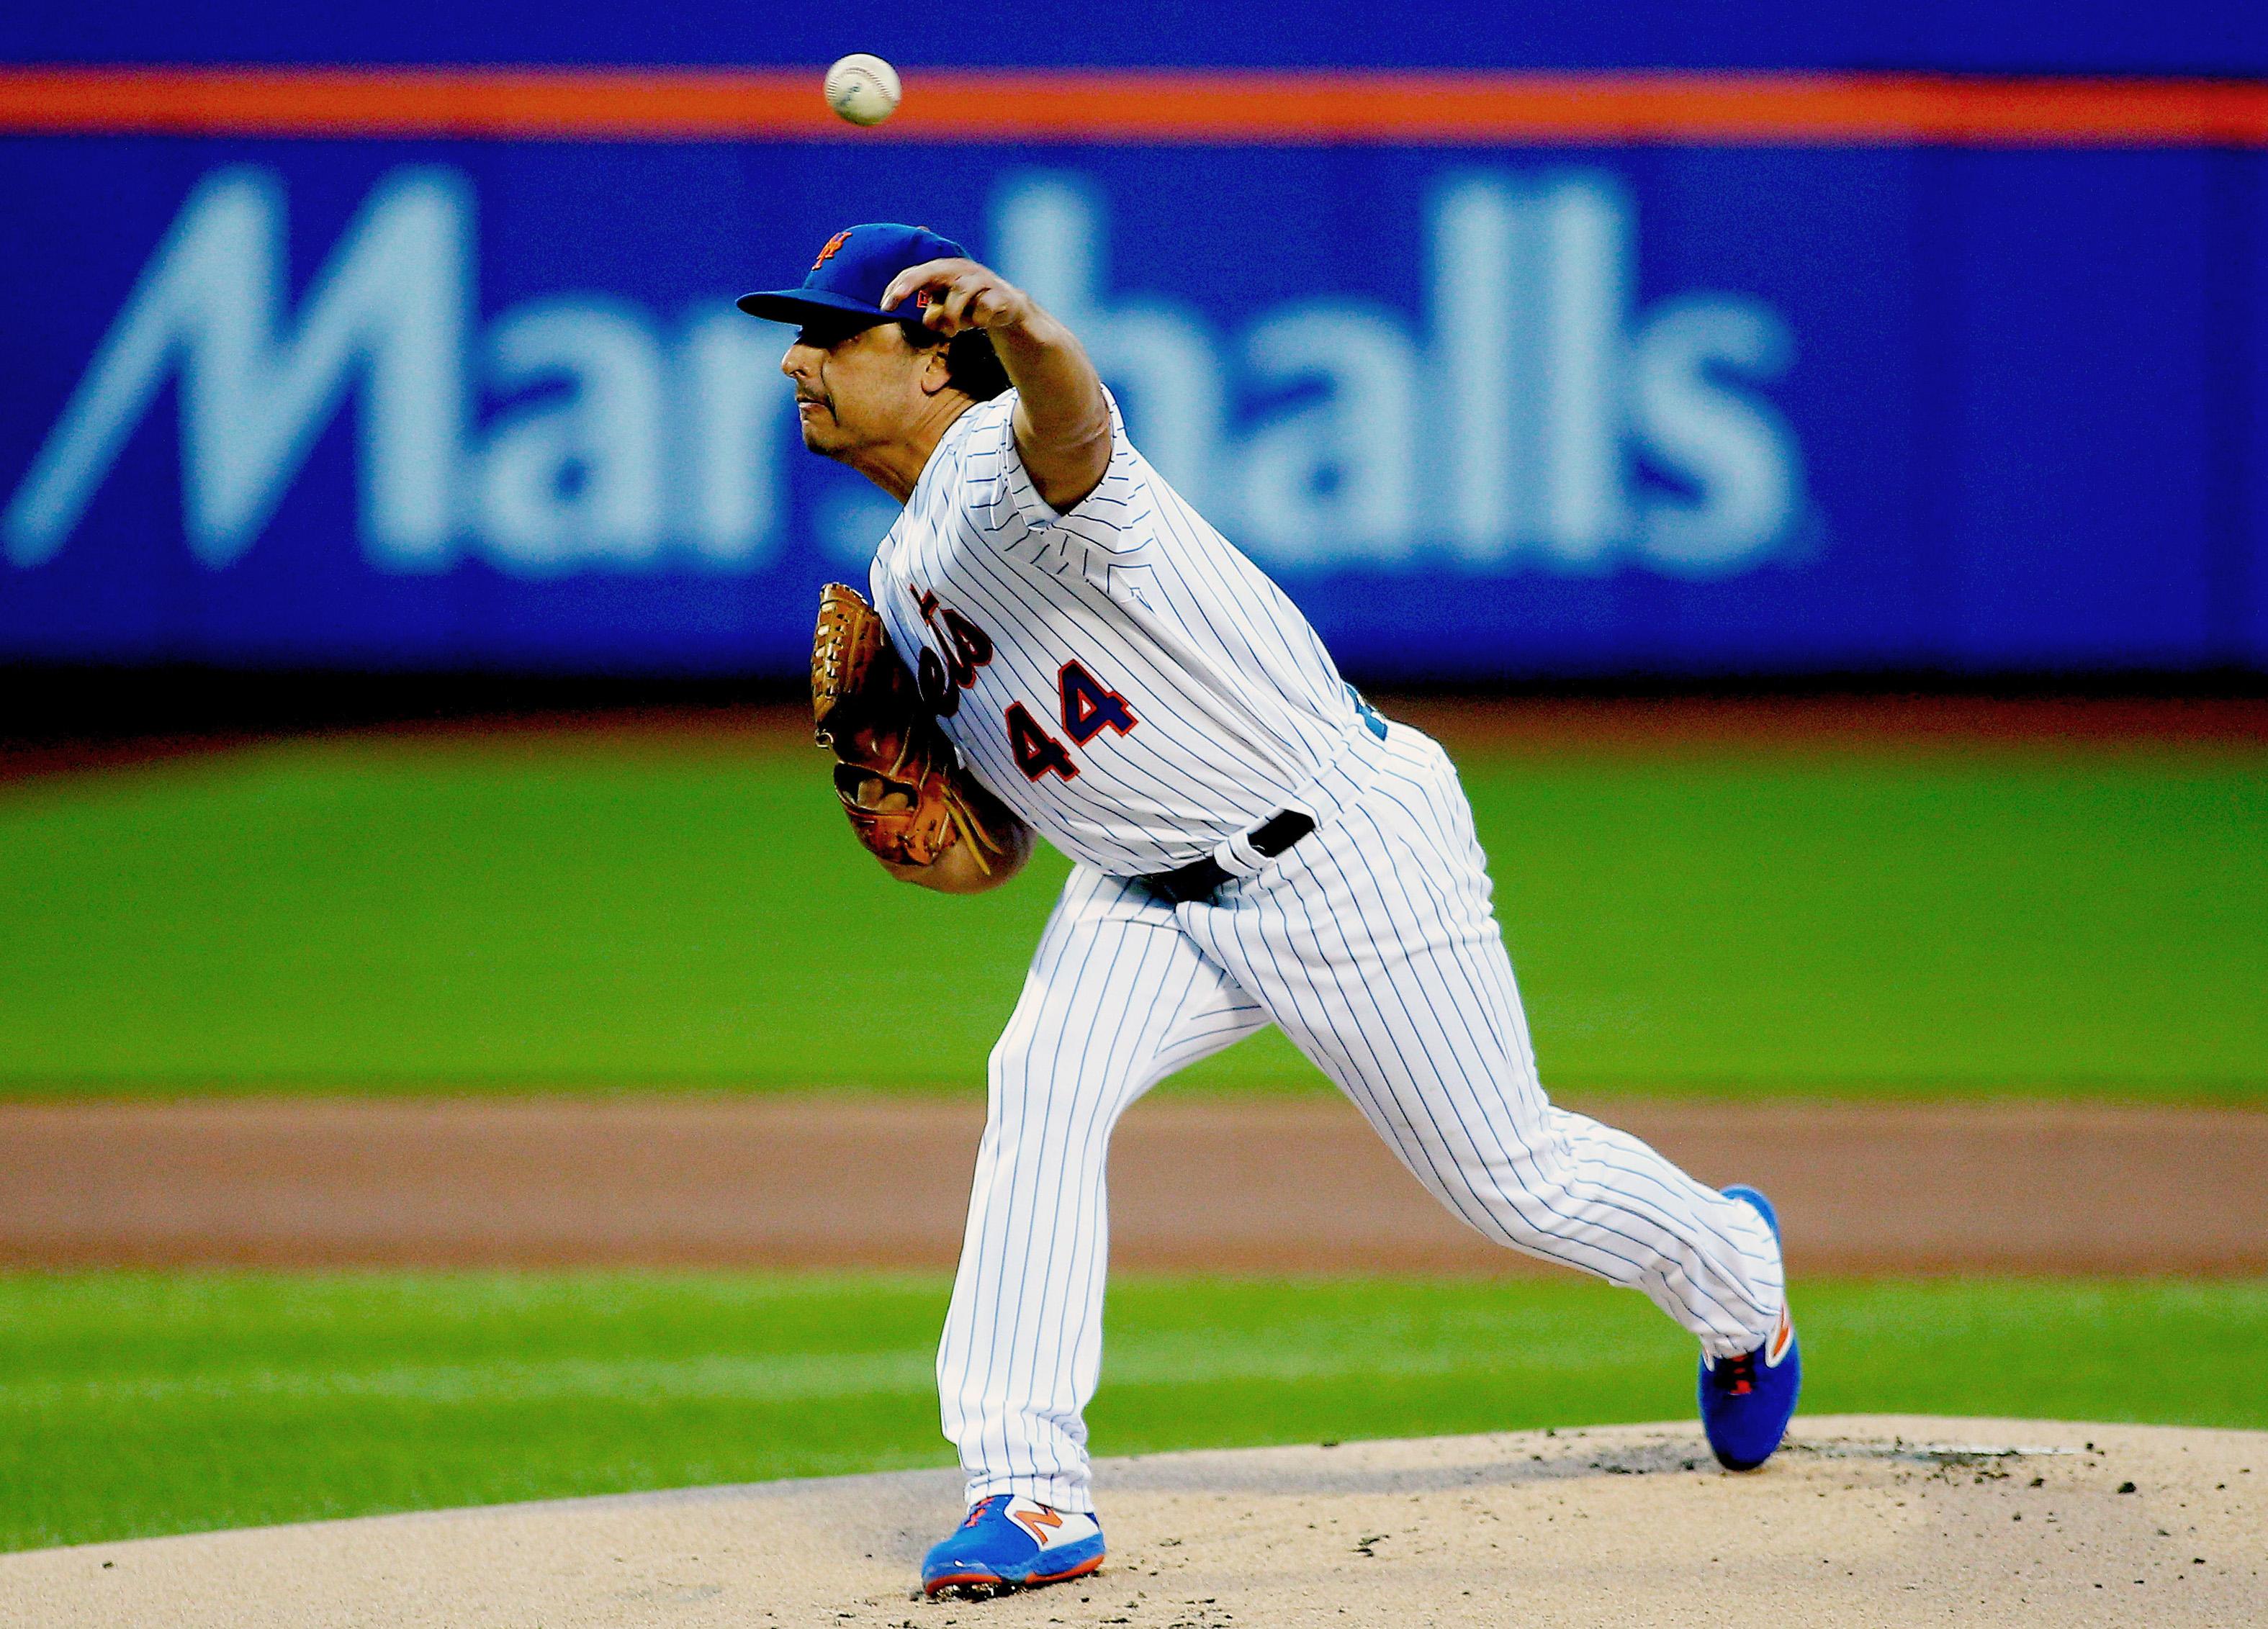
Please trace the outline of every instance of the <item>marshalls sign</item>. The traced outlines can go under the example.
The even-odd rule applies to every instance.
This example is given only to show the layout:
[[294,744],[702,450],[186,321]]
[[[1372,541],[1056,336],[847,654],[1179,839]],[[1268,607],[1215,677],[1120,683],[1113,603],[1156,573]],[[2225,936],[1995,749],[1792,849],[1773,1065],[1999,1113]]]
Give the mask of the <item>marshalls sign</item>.
[[[1543,568],[1591,572],[1625,561],[1668,573],[1741,570],[1787,536],[1801,498],[1800,449],[1764,391],[1791,363],[1794,336],[1768,305],[1731,295],[1689,295],[1633,309],[1635,210],[1612,175],[1570,170],[1537,180],[1503,172],[1467,173],[1438,187],[1418,245],[1427,298],[1417,318],[1373,301],[1330,293],[1256,311],[1239,332],[1222,332],[1171,290],[1113,283],[1108,197],[1079,175],[1009,173],[997,188],[989,237],[998,265],[1079,330],[1126,403],[1131,433],[1178,487],[1264,560],[1300,566],[1404,559],[1423,547],[1480,563],[1525,551]],[[198,561],[225,569],[256,544],[321,429],[358,397],[360,541],[380,570],[443,570],[472,553],[512,573],[753,569],[791,529],[779,466],[793,429],[776,367],[782,334],[733,313],[728,292],[672,324],[622,293],[563,290],[482,319],[475,305],[477,189],[453,170],[401,169],[377,186],[295,308],[287,301],[286,182],[269,171],[233,167],[201,181],[144,270],[5,511],[8,558],[36,566],[63,547],[165,384],[180,385],[182,530]],[[549,379],[565,391],[478,423],[480,400],[503,402]],[[1242,407],[1256,396],[1314,387],[1272,414]],[[1677,484],[1641,491],[1641,457]]]
[[1849,209],[1879,155],[1816,156],[1768,186],[1769,155],[1528,155],[1411,150],[964,150],[947,165],[934,150],[514,143],[273,143],[161,141],[27,147],[0,181],[21,218],[59,216],[99,196],[99,223],[7,269],[14,309],[41,312],[0,418],[0,646],[21,657],[794,672],[819,583],[857,572],[894,517],[880,493],[801,450],[779,361],[789,334],[732,309],[740,291],[792,280],[830,234],[859,219],[915,219],[960,235],[1082,334],[1152,461],[1295,595],[1352,670],[1373,677],[1860,663],[1914,648],[1909,445],[1882,363],[1914,302],[1895,214]]

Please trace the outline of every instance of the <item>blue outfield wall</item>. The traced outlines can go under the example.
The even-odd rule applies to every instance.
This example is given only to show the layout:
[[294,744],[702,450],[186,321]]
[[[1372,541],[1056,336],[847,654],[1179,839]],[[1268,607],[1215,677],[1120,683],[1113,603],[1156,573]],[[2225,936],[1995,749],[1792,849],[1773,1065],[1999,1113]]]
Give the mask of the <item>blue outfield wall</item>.
[[0,140],[0,213],[18,225],[0,260],[11,374],[0,412],[0,658],[671,672],[798,671],[820,583],[858,573],[894,511],[879,492],[799,450],[776,366],[785,332],[732,312],[736,293],[796,281],[829,233],[859,219],[911,218],[964,238],[1075,322],[1122,397],[1138,444],[1306,606],[1351,671],[1374,678],[2268,666],[2268,158],[2205,149],[1194,147],[647,143],[23,136]]

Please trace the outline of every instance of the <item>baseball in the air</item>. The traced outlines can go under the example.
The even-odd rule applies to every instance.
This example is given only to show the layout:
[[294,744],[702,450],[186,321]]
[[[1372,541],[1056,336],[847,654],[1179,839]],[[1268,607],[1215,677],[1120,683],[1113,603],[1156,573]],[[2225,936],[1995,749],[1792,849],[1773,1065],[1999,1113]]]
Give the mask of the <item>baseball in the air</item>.
[[880,124],[895,112],[902,96],[898,74],[889,62],[871,54],[856,53],[841,57],[828,69],[824,82],[824,98],[836,114],[850,123],[869,127]]

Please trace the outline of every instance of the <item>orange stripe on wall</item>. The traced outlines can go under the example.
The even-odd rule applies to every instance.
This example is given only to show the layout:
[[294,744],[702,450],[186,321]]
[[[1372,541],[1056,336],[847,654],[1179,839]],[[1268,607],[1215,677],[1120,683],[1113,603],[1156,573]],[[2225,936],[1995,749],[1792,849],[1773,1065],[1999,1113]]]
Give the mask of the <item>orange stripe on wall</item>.
[[0,70],[0,131],[43,134],[146,134],[621,140],[777,140],[1473,143],[1941,143],[1978,145],[2268,145],[2268,84],[2150,80],[1960,79],[1896,76],[1594,74],[1589,75],[914,70],[899,115],[880,128],[862,130],[835,119],[821,101],[819,69],[749,71],[510,69],[30,69]]

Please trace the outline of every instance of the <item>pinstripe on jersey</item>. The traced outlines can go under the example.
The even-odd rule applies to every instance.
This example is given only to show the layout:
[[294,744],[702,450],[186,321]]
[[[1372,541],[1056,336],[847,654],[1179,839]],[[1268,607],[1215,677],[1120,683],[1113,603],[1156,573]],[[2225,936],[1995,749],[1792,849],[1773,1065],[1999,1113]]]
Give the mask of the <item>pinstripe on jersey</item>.
[[969,408],[949,428],[872,566],[871,590],[897,649],[910,660],[925,649],[925,686],[968,767],[1025,821],[1071,857],[1115,875],[1150,874],[1185,864],[1286,806],[1339,756],[1357,717],[1329,655],[1289,598],[1189,506],[1129,444],[1113,401],[1114,451],[1101,483],[1068,514],[1057,515],[1035,491],[1013,445],[1013,393]]

